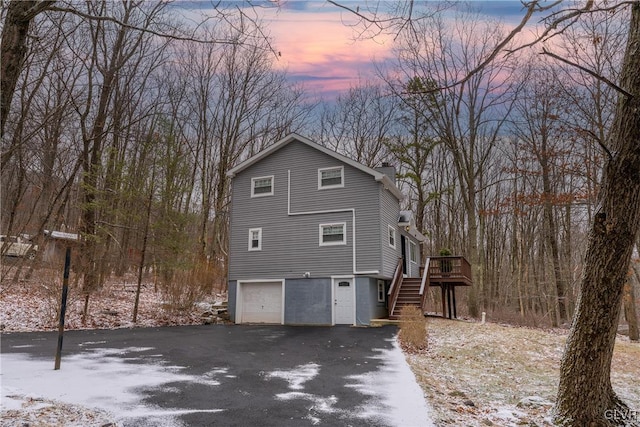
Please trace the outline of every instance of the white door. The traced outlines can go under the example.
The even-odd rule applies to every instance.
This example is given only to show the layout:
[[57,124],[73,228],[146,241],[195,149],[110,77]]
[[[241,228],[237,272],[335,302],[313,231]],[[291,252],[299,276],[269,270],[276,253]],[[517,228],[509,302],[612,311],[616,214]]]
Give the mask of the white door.
[[353,325],[355,317],[354,314],[355,309],[354,302],[354,282],[353,278],[343,278],[339,279],[334,279],[334,324],[346,324]]
[[241,305],[240,310],[240,323],[261,323],[282,324],[282,302],[283,298],[282,291],[282,281],[277,282],[241,283],[239,288]]

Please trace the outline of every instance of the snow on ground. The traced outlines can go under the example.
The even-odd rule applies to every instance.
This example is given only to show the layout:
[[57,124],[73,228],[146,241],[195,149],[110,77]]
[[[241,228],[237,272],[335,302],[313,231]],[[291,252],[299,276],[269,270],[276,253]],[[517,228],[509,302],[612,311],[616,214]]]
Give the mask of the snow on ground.
[[[2,425],[23,427],[26,421],[30,425],[92,426],[119,425],[123,423],[150,426],[177,427],[182,425],[177,417],[194,411],[155,407],[142,403],[142,391],[175,382],[201,383],[213,386],[219,385],[218,376],[232,377],[226,369],[214,369],[202,377],[183,374],[181,367],[165,365],[159,362],[127,363],[138,360],[133,354],[154,349],[133,347],[124,349],[106,349],[94,348],[81,354],[65,356],[63,370],[53,370],[51,360],[33,359],[22,353],[2,353],[2,395],[0,401]],[[397,343],[392,350],[378,350],[380,354],[375,358],[382,361],[382,370],[365,375],[349,377],[351,387],[372,399],[372,404],[347,411],[366,419],[384,420],[389,426],[431,426],[429,411],[422,392],[411,372]],[[321,424],[321,414],[339,411],[335,406],[338,400],[335,396],[318,396],[305,392],[305,383],[316,377],[324,367],[314,363],[307,363],[292,370],[267,372],[264,376],[265,382],[277,377],[286,381],[291,392],[277,394],[275,398],[281,400],[302,399],[309,402],[309,420],[314,424]],[[213,409],[205,412],[219,412],[224,409]]]
[[[556,397],[559,368],[568,330],[546,330],[495,324],[429,318],[427,327],[429,334],[429,350],[423,355],[407,355],[407,359],[434,410],[433,416],[437,425],[464,425],[470,427],[492,425],[507,427],[525,425],[551,426],[551,411]],[[612,362],[612,382],[614,390],[634,410],[640,409],[640,388],[637,383],[640,376],[640,344],[630,342],[628,337],[618,336]]]
[[[383,415],[384,419],[391,424],[401,426],[418,426],[429,427],[433,426],[431,419],[431,411],[427,404],[422,390],[409,366],[396,340],[393,349],[389,350],[383,349],[378,349],[380,354],[375,358],[381,360],[383,364],[382,371],[349,377],[355,381],[352,387],[364,394],[368,394],[372,396],[384,396],[383,400],[369,404],[359,410],[362,416],[366,418],[369,414]],[[380,409],[384,407],[388,405],[385,411],[381,414]]]
[[[92,294],[89,303],[89,314],[83,323],[84,298],[78,288],[70,285],[65,320],[65,329],[106,329],[136,327],[147,327],[194,324],[203,324],[201,314],[213,305],[218,304],[226,298],[224,294],[214,295],[202,303],[189,310],[171,310],[166,308],[171,304],[162,293],[156,291],[153,284],[143,284],[139,302],[137,323],[132,323],[135,298],[136,281],[131,278],[129,282],[113,283]],[[62,285],[60,279],[54,276],[37,281],[6,284],[4,280],[0,292],[0,329],[4,332],[19,332],[57,330]]]
[[[2,398],[0,402],[3,425],[11,425],[12,420],[18,421],[15,425],[22,426],[25,415],[30,414],[39,409],[38,405],[28,405],[35,399],[48,406],[57,406],[59,402],[79,408],[91,408],[84,412],[84,418],[79,425],[86,425],[86,419],[95,411],[94,417],[99,420],[97,424],[89,425],[103,425],[109,421],[116,422],[127,420],[144,420],[145,425],[169,426],[179,426],[176,416],[187,412],[168,408],[150,407],[141,403],[141,395],[136,391],[151,388],[176,381],[184,381],[214,385],[220,384],[208,374],[205,378],[181,374],[181,367],[158,364],[131,364],[121,357],[124,352],[141,352],[149,348],[129,348],[124,350],[96,349],[82,354],[65,356],[63,370],[53,370],[52,362],[32,359],[24,354],[2,354]],[[63,425],[69,425],[65,416]]]
[[[425,427],[432,427],[430,410],[425,400],[423,392],[410,369],[396,340],[392,349],[373,349],[379,353],[375,358],[381,360],[382,368],[378,371],[362,375],[355,375],[347,377],[351,382],[347,386],[371,398],[370,402],[364,406],[352,410],[362,419],[384,420],[387,425],[402,427],[416,426]],[[290,392],[277,394],[277,398],[283,400],[304,399],[310,403],[309,418],[314,425],[320,423],[321,419],[312,414],[334,413],[340,410],[334,406],[339,400],[334,396],[325,397],[303,392],[305,383],[318,375],[323,367],[313,363],[309,363],[287,371],[273,371],[265,374],[266,379],[277,378],[283,379],[289,383]]]

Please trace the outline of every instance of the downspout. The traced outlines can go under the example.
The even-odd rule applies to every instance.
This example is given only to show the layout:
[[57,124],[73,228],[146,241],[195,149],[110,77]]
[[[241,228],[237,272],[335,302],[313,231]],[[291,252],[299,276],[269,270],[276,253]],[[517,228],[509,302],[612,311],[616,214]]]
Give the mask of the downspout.
[[369,271],[358,271],[356,267],[357,254],[356,241],[356,212],[354,208],[324,210],[300,212],[291,212],[291,188],[290,170],[288,170],[287,191],[287,212],[288,216],[310,215],[317,214],[340,213],[351,213],[352,215],[352,258],[352,269],[354,275],[364,275],[379,274],[379,270]]

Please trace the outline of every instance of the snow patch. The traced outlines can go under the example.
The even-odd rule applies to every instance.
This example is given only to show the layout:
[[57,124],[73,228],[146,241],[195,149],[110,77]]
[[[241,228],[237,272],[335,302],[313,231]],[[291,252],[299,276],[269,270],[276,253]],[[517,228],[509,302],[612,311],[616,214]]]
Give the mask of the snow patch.
[[[24,402],[28,400],[33,391],[37,390],[38,398],[48,399],[60,402],[71,403],[93,408],[110,413],[115,421],[144,419],[145,425],[160,425],[165,426],[180,425],[176,417],[185,413],[202,412],[198,410],[187,411],[159,408],[142,404],[142,391],[159,387],[172,382],[190,382],[216,386],[220,382],[204,377],[199,377],[179,373],[184,368],[177,366],[167,366],[133,357],[114,357],[131,352],[140,352],[153,349],[144,347],[132,347],[124,350],[104,349],[96,349],[89,352],[63,357],[60,370],[53,370],[53,360],[34,359],[22,353],[1,354],[2,370],[2,395],[0,401],[0,409],[4,412],[14,408],[24,410]],[[211,409],[204,412],[219,412],[223,409]],[[126,363],[127,359],[137,363]],[[37,410],[30,407],[29,411]]]
[[430,409],[427,405],[422,389],[418,384],[413,373],[408,365],[397,341],[397,337],[393,341],[393,349],[375,349],[379,354],[371,358],[382,360],[382,368],[378,371],[361,375],[355,375],[347,378],[354,380],[354,384],[347,385],[365,395],[372,396],[372,400],[357,411],[362,418],[383,418],[389,425],[398,426],[413,426],[432,427]]
[[320,366],[315,363],[310,363],[298,366],[294,369],[286,371],[275,371],[267,373],[265,375],[267,379],[276,378],[283,379],[289,383],[289,388],[293,390],[300,390],[304,389],[304,383],[313,379],[318,375]]

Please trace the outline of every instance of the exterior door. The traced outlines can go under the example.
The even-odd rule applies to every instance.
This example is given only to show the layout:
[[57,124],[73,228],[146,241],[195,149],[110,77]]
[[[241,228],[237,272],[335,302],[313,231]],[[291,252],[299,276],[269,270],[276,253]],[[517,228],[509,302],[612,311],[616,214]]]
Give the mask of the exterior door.
[[240,323],[257,323],[282,324],[282,281],[276,282],[244,283],[240,284],[241,302],[241,311]]
[[354,325],[355,311],[354,297],[355,293],[354,286],[354,278],[340,278],[334,280],[334,324],[345,324]]

